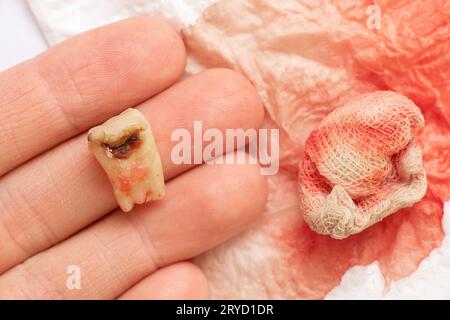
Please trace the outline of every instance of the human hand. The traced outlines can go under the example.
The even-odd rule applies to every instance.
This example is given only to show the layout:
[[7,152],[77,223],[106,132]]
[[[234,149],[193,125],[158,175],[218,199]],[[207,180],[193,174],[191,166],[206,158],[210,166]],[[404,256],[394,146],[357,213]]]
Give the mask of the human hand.
[[[198,166],[176,165],[171,162],[170,154],[173,144],[169,137],[176,128],[192,129],[195,120],[203,121],[203,129],[255,128],[263,122],[263,108],[254,89],[246,79],[234,72],[223,69],[209,70],[174,84],[182,74],[185,66],[185,52],[183,44],[177,33],[167,23],[155,18],[144,17],[124,21],[88,32],[50,49],[46,53],[0,74],[0,223],[0,298],[32,299],[36,298],[53,299],[91,298],[96,299],[209,298],[207,281],[199,269],[186,261],[225,241],[246,228],[263,210],[267,193],[264,179],[255,165],[208,165]],[[151,124],[161,157],[167,185],[165,199],[147,206],[138,206],[128,215],[118,210],[112,189],[102,169],[87,149],[86,130],[131,106],[137,106]],[[68,266],[79,266],[81,288],[72,290],[67,286]]]

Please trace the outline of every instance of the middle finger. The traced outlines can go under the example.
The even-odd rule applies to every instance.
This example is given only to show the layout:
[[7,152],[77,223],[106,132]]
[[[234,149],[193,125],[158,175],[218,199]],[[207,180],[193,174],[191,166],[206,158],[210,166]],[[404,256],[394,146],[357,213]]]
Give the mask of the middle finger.
[[[59,242],[113,210],[117,205],[111,188],[105,174],[87,150],[86,137],[81,135],[20,167],[0,180],[0,267],[0,273],[23,261],[27,258]],[[151,123],[161,156],[166,179],[169,179],[190,168],[186,166],[175,166],[170,159],[170,152],[174,143],[169,140],[173,130],[180,127],[192,130],[194,120],[202,120],[204,129],[215,128],[223,131],[227,128],[252,128],[260,126],[263,116],[263,109],[255,91],[248,81],[236,73],[221,68],[204,72],[176,85],[139,107]]]

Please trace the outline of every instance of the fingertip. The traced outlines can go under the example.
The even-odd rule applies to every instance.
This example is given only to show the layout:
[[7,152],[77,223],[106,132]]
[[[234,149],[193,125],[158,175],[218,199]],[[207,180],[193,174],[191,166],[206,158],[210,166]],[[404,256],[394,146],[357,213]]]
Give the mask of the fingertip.
[[180,262],[163,268],[148,276],[131,288],[118,299],[124,300],[206,300],[210,298],[210,291],[207,279],[199,267],[189,262]]
[[[85,129],[86,118],[102,119],[121,110],[127,105],[135,105],[142,102],[167,88],[178,80],[183,74],[186,63],[186,52],[183,41],[179,34],[168,22],[156,17],[137,17],[124,20],[91,30],[65,41],[42,54],[33,61],[38,74],[51,89],[52,95],[59,99],[68,99],[64,96],[71,94],[80,100],[76,105],[65,107],[68,116],[82,123],[78,124],[79,129]],[[102,104],[98,102],[102,97]]]
[[248,79],[241,74],[230,69],[222,68],[212,68],[201,73],[206,83],[208,83],[211,88],[212,94],[217,93],[222,99],[226,96],[228,103],[227,105],[218,105],[215,107],[220,108],[220,113],[226,113],[230,118],[239,117],[239,122],[243,124],[242,127],[253,128],[258,128],[262,126],[264,118],[264,107],[255,87],[253,85]]
[[[211,224],[220,225],[220,232],[216,233],[226,237],[231,237],[243,231],[257,219],[261,215],[264,210],[267,197],[267,185],[265,177],[261,173],[259,164],[244,164],[236,163],[225,165],[214,165],[208,171],[209,181],[209,187],[204,195],[202,200],[198,202],[199,211],[205,213],[209,211],[214,212],[214,214],[208,214],[208,218]],[[244,157],[248,157],[247,154],[239,152],[235,154],[236,160],[242,153]],[[214,207],[211,211],[210,203],[214,203]]]
[[[136,79],[134,85],[138,87],[133,90],[140,89],[147,92],[146,97],[153,95],[160,92],[174,83],[182,76],[186,65],[186,50],[182,39],[177,31],[167,21],[157,17],[144,16],[132,18],[115,23],[102,29],[97,29],[97,33],[102,33],[105,40],[103,51],[113,53],[118,50],[120,56],[115,59],[114,54],[108,54],[111,58],[110,65],[111,68],[116,68],[117,73],[121,73],[125,80],[132,80]],[[122,67],[123,63],[123,70],[117,69]],[[109,59],[107,54],[105,58]]]
[[[139,40],[142,41],[143,49],[147,51],[151,59],[159,59],[163,63],[160,72],[165,73],[168,80],[168,85],[166,87],[181,77],[185,69],[186,63],[186,49],[183,41],[178,31],[168,22],[162,18],[149,16],[130,18],[129,21],[132,29],[139,34]],[[159,44],[159,47],[148,47],[150,42]]]
[[[266,177],[261,174],[261,168],[259,164],[252,164],[248,162],[244,164],[235,164],[226,166],[222,166],[226,172],[224,174],[227,178],[225,186],[230,192],[234,192],[234,200],[240,205],[242,213],[236,219],[240,224],[243,229],[256,220],[260,216],[264,210],[267,199],[268,191]],[[235,157],[237,157],[245,152],[237,152]],[[245,157],[249,157],[247,153]]]
[[210,289],[208,281],[205,275],[201,269],[196,265],[190,262],[182,262],[177,264],[177,268],[176,272],[179,274],[177,276],[181,279],[185,279],[185,288],[184,293],[181,294],[180,299],[199,300],[205,300],[210,299]]

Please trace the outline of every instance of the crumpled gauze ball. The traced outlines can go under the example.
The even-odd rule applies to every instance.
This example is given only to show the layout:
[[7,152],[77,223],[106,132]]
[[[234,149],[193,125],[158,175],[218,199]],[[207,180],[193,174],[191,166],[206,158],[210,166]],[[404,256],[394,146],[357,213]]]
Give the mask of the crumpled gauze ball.
[[423,166],[421,149],[416,139],[416,131],[424,125],[424,120],[419,108],[405,96],[389,91],[380,91],[356,97],[332,112],[325,118],[317,129],[313,130],[306,141],[305,152],[299,168],[299,181],[300,203],[305,221],[316,232],[341,239],[360,232],[400,209],[411,206],[423,198],[427,187],[426,174]]

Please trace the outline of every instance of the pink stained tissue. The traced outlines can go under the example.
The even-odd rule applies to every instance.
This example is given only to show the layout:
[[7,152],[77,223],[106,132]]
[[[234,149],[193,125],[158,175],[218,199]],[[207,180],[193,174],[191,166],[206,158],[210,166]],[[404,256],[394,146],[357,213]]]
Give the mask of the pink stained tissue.
[[[450,197],[450,2],[443,0],[349,1],[327,0],[223,0],[207,9],[196,23],[183,31],[189,52],[196,62],[206,67],[230,67],[246,75],[256,87],[266,107],[266,127],[280,129],[280,143],[281,169],[278,175],[269,178],[270,195],[264,215],[253,228],[232,241],[200,257],[197,261],[209,278],[214,296],[221,298],[322,298],[338,284],[346,271],[354,265],[367,265],[377,260],[387,283],[409,276],[432,250],[439,247],[444,236],[441,223],[443,212],[443,201]],[[313,232],[306,224],[298,204],[297,181],[299,161],[303,156],[306,139],[331,111],[360,95],[385,90],[392,90],[409,98],[420,108],[426,125],[418,129],[417,136],[423,155],[423,163],[427,176],[428,187],[425,197],[410,208],[405,208],[362,232],[343,240],[337,240]],[[360,108],[371,108],[371,104],[361,103]]]

